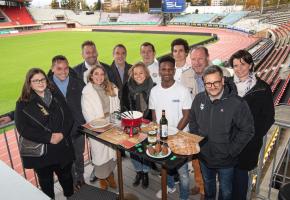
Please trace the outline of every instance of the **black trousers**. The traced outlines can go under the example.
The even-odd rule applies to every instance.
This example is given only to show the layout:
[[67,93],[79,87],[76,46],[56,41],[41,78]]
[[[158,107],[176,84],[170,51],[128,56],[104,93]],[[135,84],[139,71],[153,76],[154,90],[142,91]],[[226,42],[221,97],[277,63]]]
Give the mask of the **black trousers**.
[[247,196],[248,186],[249,180],[248,171],[246,170],[244,170],[236,168],[234,169],[233,184],[233,190],[232,195],[233,193],[233,199],[236,200],[246,200]]
[[74,146],[75,159],[72,166],[72,172],[74,183],[75,184],[79,181],[84,181],[84,157],[83,155],[85,147],[85,137],[84,135],[80,135],[80,136],[76,138],[72,138],[73,148]]
[[39,183],[42,191],[51,198],[53,199],[55,198],[54,189],[54,183],[53,174],[54,172],[57,176],[61,186],[62,186],[64,194],[64,196],[68,197],[74,194],[73,185],[73,179],[71,171],[72,165],[72,163],[71,163],[67,165],[62,167],[58,164],[59,165],[51,165],[43,168],[37,169],[35,169],[36,173],[38,177]]

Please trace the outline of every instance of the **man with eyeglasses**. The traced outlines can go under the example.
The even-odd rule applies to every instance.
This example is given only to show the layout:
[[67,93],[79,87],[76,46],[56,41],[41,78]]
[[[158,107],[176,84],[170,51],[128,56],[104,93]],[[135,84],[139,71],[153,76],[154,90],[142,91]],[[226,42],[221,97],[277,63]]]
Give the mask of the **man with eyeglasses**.
[[195,133],[206,138],[200,143],[201,149],[199,156],[200,164],[205,187],[205,199],[216,200],[216,174],[218,177],[220,190],[219,195],[219,199],[228,200],[232,200],[232,183],[234,167],[237,163],[238,155],[254,135],[254,129],[253,118],[249,108],[246,102],[236,94],[235,88],[233,88],[229,85],[225,84],[222,69],[217,66],[211,66],[205,70],[202,77],[204,82],[205,91],[198,94],[193,101],[190,113],[189,126],[190,132]]

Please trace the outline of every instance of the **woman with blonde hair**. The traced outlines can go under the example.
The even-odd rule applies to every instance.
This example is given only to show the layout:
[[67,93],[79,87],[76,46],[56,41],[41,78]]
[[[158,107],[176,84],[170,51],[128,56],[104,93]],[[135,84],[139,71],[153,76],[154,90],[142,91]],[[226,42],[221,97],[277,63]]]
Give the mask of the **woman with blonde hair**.
[[[86,122],[89,122],[95,119],[100,118],[104,118],[108,117],[110,113],[119,110],[119,106],[118,91],[117,87],[109,81],[108,77],[105,70],[102,66],[98,65],[91,69],[88,76],[88,84],[84,87],[81,100],[82,110]],[[115,150],[110,147],[95,140],[90,139],[91,153],[92,157],[92,161],[94,168],[95,176],[100,179],[100,188],[105,189],[109,186],[113,188],[117,187],[114,179],[113,172],[116,165],[116,154]]]
[[[135,110],[139,111],[143,113],[143,118],[147,119],[152,120],[152,116],[150,110],[148,109],[148,105],[150,92],[154,84],[151,77],[148,69],[143,62],[138,62],[130,68],[129,73],[129,77],[128,82],[124,85],[122,93],[121,102],[121,107],[123,111],[127,110],[127,109],[131,110]],[[149,186],[148,171],[149,173],[151,163],[145,161],[141,159],[137,156],[131,155],[132,161],[134,167],[136,172],[136,176],[132,186],[136,186],[135,187],[139,185],[142,179],[142,186],[145,190]]]

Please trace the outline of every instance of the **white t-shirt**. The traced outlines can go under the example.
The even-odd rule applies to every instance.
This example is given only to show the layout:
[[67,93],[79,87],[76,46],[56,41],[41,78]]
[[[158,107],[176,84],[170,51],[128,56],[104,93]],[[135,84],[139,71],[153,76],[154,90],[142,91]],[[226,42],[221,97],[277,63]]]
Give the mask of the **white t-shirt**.
[[180,67],[177,68],[175,65],[175,72],[174,79],[179,82],[181,81],[181,77],[182,73],[192,67],[186,63],[185,62],[184,66]]
[[[183,116],[182,110],[187,110],[191,109],[192,99],[191,95],[188,89],[183,86],[180,83],[176,82],[169,88],[163,88],[160,83],[151,89],[149,100],[149,109],[155,110],[157,123],[158,122],[159,122],[162,115],[162,111],[164,108],[166,116],[166,117],[168,121],[168,126],[171,127],[177,127],[180,120]],[[187,126],[183,129],[188,132],[188,126]]]
[[161,82],[161,80],[159,74],[159,64],[157,60],[155,59],[153,63],[152,64],[148,66],[148,69],[150,73],[151,79],[152,77],[153,82],[157,84]]
[[83,74],[83,79],[85,83],[86,85],[88,81],[87,80],[89,74],[91,70],[92,66],[90,66],[85,60],[85,66],[87,69]]

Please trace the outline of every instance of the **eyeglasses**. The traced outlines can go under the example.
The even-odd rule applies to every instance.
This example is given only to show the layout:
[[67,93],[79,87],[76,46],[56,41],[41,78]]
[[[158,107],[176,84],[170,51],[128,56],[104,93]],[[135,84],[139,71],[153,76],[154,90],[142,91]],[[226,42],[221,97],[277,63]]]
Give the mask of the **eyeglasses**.
[[220,80],[221,81],[210,82],[206,82],[204,83],[205,87],[210,88],[214,87],[212,86],[216,87],[220,86],[220,85],[222,81]]
[[46,78],[42,78],[44,79],[39,79],[31,80],[32,83],[40,84],[41,83],[46,83]]

